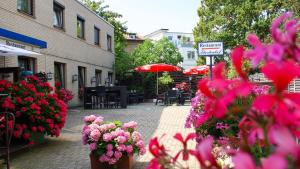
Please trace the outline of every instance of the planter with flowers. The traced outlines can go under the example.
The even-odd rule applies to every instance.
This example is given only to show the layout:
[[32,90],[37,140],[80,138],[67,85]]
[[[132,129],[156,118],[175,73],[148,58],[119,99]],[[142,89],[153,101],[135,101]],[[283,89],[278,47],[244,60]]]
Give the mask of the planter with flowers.
[[105,122],[101,116],[90,115],[85,117],[84,120],[85,124],[82,131],[82,140],[84,145],[89,144],[90,149],[91,169],[111,169],[115,168],[120,169],[131,169],[133,165],[133,155],[136,154],[143,155],[145,152],[144,142],[140,133],[135,131],[137,124],[136,122],[132,121],[131,122],[122,124],[120,121],[110,122]]
[[[60,134],[60,131],[64,125],[66,120],[67,114],[67,106],[60,96],[55,92],[53,87],[47,82],[40,79],[36,76],[30,76],[23,80],[17,83],[12,83],[5,80],[0,80],[0,92],[3,93],[9,94],[10,97],[2,98],[0,100],[0,109],[6,109],[14,113],[15,117],[15,126],[13,126],[12,119],[8,119],[9,121],[8,126],[10,130],[14,129],[13,136],[13,142],[23,144],[30,144],[39,143],[43,142],[44,135],[56,136],[57,138]],[[0,115],[0,143],[4,141],[5,132],[4,117]]]

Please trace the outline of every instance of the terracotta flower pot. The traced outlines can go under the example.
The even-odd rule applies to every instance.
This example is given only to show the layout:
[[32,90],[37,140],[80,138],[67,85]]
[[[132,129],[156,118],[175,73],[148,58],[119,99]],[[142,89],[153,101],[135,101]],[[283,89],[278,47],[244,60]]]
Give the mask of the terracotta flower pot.
[[103,163],[98,160],[92,153],[90,153],[91,167],[91,169],[131,169],[133,166],[133,156],[122,156],[122,158],[118,160],[116,164],[112,165],[110,165],[107,163]]

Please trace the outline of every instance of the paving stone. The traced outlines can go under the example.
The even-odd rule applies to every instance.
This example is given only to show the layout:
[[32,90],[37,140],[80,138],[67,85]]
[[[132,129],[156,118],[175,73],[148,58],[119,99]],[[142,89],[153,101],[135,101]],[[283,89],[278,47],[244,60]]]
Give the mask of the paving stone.
[[[67,121],[60,137],[56,138],[47,137],[47,141],[46,144],[34,147],[27,151],[19,153],[12,157],[12,169],[90,169],[89,152],[88,146],[82,145],[81,138],[81,131],[83,124],[82,120],[84,116],[94,114],[103,116],[107,120],[120,120],[123,122],[128,122],[132,120],[136,121],[138,124],[138,129],[142,134],[146,144],[147,144],[151,138],[157,136],[159,137],[164,134],[168,134],[163,139],[164,143],[170,148],[172,154],[176,153],[181,148],[181,144],[172,138],[177,132],[181,132],[185,136],[194,130],[190,129],[185,129],[184,126],[185,119],[188,113],[190,106],[156,106],[152,103],[144,103],[141,104],[130,106],[126,109],[94,110],[84,110],[81,108],[69,110]],[[134,169],[144,169],[152,158],[151,154],[148,152],[143,156],[135,158],[135,162]],[[191,169],[199,168],[195,159],[190,162]],[[190,142],[189,147],[195,146],[195,142]]]

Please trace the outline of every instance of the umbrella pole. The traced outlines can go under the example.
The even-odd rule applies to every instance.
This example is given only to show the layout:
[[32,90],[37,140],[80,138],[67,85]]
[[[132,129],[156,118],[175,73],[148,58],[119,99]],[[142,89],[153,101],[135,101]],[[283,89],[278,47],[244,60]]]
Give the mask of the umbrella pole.
[[157,81],[156,85],[157,91],[156,92],[158,97],[158,70],[157,72]]

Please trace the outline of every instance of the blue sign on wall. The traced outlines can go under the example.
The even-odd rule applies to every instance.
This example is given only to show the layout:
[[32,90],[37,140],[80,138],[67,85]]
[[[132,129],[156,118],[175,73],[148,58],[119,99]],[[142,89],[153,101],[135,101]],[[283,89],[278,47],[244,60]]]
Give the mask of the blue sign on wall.
[[0,36],[10,39],[18,41],[29,44],[35,46],[37,46],[41,48],[47,48],[47,42],[37,39],[24,35],[14,32],[1,28],[0,29]]

